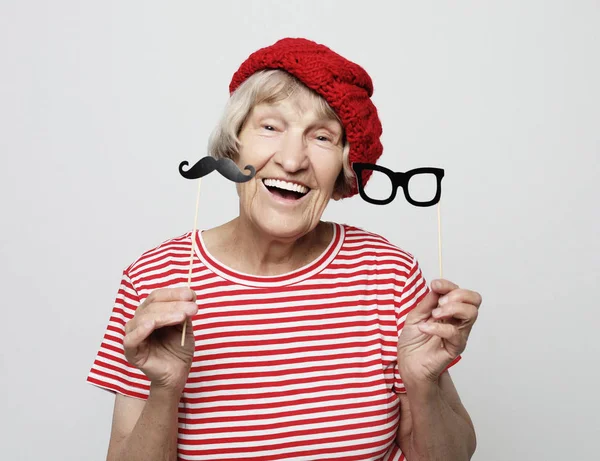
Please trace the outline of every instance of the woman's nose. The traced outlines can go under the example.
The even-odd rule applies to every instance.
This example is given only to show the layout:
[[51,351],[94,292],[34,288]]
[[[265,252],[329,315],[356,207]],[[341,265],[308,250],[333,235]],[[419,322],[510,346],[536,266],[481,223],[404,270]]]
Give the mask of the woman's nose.
[[279,148],[274,157],[275,162],[281,166],[285,171],[293,173],[307,168],[309,164],[309,159],[307,153],[307,145],[303,136],[292,133],[286,133]]

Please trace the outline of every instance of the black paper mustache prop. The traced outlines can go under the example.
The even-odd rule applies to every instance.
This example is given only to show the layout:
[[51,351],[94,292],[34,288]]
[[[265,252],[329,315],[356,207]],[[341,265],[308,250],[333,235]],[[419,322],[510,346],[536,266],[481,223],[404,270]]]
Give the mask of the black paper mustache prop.
[[210,155],[202,158],[194,165],[187,170],[183,169],[190,164],[186,161],[181,162],[179,166],[179,171],[182,176],[187,179],[197,179],[203,177],[216,170],[224,177],[234,182],[239,183],[246,182],[255,176],[255,168],[251,165],[246,165],[244,169],[249,171],[249,174],[244,174],[232,160],[228,158],[224,158],[216,159]]

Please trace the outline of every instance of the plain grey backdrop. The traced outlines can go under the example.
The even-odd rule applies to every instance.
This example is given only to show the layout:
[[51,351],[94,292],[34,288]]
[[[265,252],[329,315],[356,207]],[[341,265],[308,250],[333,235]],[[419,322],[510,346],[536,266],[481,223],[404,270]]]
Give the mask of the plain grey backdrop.
[[[226,101],[230,76],[250,53],[285,36],[302,36],[321,42],[366,68],[375,83],[375,99],[384,127],[382,165],[400,171],[426,165],[446,168],[442,202],[444,275],[461,285],[481,292],[485,300],[462,362],[453,369],[453,377],[479,435],[476,461],[596,459],[600,432],[598,283],[600,276],[599,156],[600,146],[600,3],[596,0],[410,1],[105,1],[101,2],[0,0],[0,128],[2,224],[0,248],[2,308],[0,407],[2,460],[103,460],[111,423],[113,396],[84,383],[110,314],[122,270],[142,252],[192,228],[196,184],[178,176],[179,161],[206,156],[206,141]],[[356,198],[330,204],[325,218],[377,231],[418,257],[429,280],[437,276],[436,208],[412,208],[401,197],[386,207],[371,206]],[[202,183],[200,228],[208,228],[233,218],[238,210],[234,186],[215,174]]]

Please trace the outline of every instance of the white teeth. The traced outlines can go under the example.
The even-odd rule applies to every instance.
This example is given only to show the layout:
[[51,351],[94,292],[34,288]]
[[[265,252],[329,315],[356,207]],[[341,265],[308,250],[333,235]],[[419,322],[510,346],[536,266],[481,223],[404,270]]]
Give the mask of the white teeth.
[[310,189],[301,185],[288,182],[280,180],[272,179],[265,179],[264,182],[265,186],[274,187],[281,189],[297,192],[302,194],[306,194]]

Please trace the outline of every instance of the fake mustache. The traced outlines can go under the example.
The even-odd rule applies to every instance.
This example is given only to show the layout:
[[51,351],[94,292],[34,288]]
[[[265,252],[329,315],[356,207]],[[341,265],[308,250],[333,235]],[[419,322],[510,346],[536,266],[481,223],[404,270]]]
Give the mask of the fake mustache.
[[242,183],[247,181],[254,177],[255,173],[255,168],[251,165],[245,165],[244,170],[249,170],[250,174],[244,174],[230,158],[224,158],[216,159],[210,155],[202,158],[194,165],[187,170],[183,169],[190,164],[186,161],[181,162],[179,166],[179,172],[184,178],[191,179],[196,179],[207,175],[216,169],[221,175],[230,180],[237,183]]

